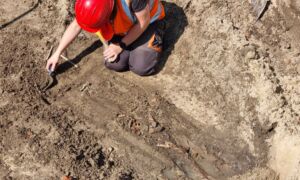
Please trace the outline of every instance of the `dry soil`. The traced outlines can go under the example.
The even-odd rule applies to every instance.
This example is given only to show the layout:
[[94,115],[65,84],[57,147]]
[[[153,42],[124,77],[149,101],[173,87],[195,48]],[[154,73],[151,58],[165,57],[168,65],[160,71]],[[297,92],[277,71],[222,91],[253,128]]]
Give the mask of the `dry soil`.
[[300,102],[300,43],[300,17],[300,4],[297,0],[272,1],[261,19],[257,21],[250,2],[229,0],[178,0],[163,2],[166,8],[168,25],[159,74],[149,77],[139,77],[129,72],[117,73],[107,70],[103,65],[101,44],[94,35],[82,32],[65,53],[78,67],[62,60],[57,70],[56,85],[44,93],[41,89],[49,78],[45,69],[46,57],[51,46],[56,47],[63,32],[74,17],[74,0],[15,0],[1,0],[0,9],[0,179],[9,180],[46,180],[59,179],[66,175],[80,180],[117,179],[296,179],[300,178],[300,128],[299,124]]

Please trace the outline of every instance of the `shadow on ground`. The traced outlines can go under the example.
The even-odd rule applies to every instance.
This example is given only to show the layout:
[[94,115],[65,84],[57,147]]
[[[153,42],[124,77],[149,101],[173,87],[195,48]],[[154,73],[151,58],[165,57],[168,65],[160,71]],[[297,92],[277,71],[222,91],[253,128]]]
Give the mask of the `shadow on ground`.
[[[83,58],[92,53],[97,49],[102,46],[102,43],[98,40],[97,40],[93,42],[93,44],[84,50],[73,59],[71,60],[70,61],[75,64],[78,64]],[[69,70],[69,69],[74,67],[71,63],[67,62],[62,63],[60,66],[58,66],[56,70],[57,74],[61,74]]]
[[158,68],[157,74],[158,73],[164,68],[164,67],[168,59],[168,58],[173,50],[176,43],[183,33],[185,29],[185,28],[188,24],[188,21],[186,16],[182,7],[180,7],[174,3],[164,2],[163,1],[164,8],[165,6],[166,16],[165,18],[166,22],[166,28],[165,32],[163,48],[164,50],[161,56],[161,62]]

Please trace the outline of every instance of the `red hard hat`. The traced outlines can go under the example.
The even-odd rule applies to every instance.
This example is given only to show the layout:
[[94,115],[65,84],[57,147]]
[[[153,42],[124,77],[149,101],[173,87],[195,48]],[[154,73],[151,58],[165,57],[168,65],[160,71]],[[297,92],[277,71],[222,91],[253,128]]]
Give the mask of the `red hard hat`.
[[89,32],[95,33],[96,32],[100,29],[102,25],[103,25],[108,21],[113,10],[114,4],[114,0],[77,0],[75,5],[75,9],[76,19],[81,28]]

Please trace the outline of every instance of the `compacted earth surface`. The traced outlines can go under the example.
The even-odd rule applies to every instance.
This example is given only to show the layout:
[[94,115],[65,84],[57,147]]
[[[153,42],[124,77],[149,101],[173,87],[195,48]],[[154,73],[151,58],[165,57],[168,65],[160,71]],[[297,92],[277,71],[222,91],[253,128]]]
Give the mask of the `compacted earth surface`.
[[168,25],[166,31],[164,50],[161,59],[160,70],[156,75],[149,77],[140,77],[129,72],[118,73],[107,70],[103,65],[101,44],[95,35],[82,32],[64,54],[72,63],[61,60],[54,77],[54,85],[46,91],[42,89],[51,79],[44,67],[51,46],[55,49],[66,27],[74,18],[74,0],[2,0],[0,7],[0,179],[7,180],[89,179],[93,180],[104,179],[258,179],[298,179],[300,175],[300,43],[300,4],[296,0],[270,1],[262,16],[258,21],[250,1],[218,0],[177,0],[163,2],[166,9]]

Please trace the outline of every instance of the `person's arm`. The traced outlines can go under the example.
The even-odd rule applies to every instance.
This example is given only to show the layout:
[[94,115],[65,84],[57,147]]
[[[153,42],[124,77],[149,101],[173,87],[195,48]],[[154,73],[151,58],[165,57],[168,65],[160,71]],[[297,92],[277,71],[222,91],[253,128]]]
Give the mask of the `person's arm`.
[[69,25],[61,39],[58,47],[54,54],[51,56],[47,62],[46,69],[52,71],[54,71],[57,64],[60,56],[62,53],[71,43],[78,35],[80,33],[81,29],[76,20],[75,18],[72,23]]
[[137,23],[131,28],[127,34],[122,40],[122,42],[126,44],[126,45],[130,45],[132,43],[146,30],[150,23],[150,7],[148,3],[147,6],[142,10],[138,12],[135,12],[135,15],[137,19]]
[[[122,42],[126,44],[127,46],[134,42],[142,33],[146,30],[150,23],[150,7],[148,3],[145,8],[140,11],[134,13],[137,19],[137,22],[129,31],[125,37],[123,37]],[[110,44],[108,48],[104,51],[104,58],[106,59],[110,59],[110,58],[114,59],[121,53],[123,49],[118,45],[114,44]]]

